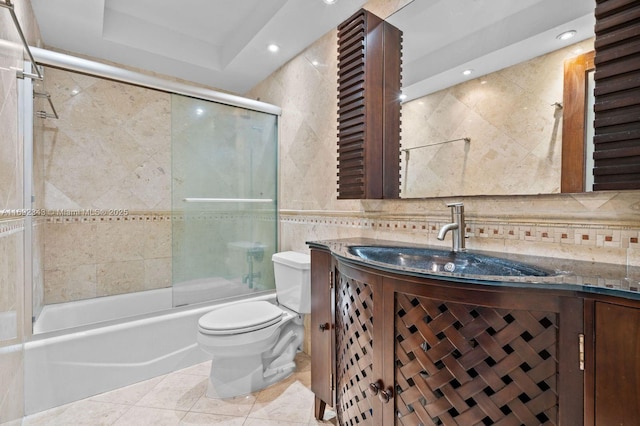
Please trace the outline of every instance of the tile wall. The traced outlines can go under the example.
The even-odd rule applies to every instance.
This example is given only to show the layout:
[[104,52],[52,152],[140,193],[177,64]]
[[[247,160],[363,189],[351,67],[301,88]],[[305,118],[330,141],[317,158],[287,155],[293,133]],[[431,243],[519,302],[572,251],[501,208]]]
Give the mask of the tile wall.
[[[24,326],[23,319],[26,308],[24,303],[25,271],[23,248],[25,225],[24,217],[15,211],[23,208],[23,147],[21,135],[18,129],[18,106],[16,69],[22,69],[23,48],[9,11],[3,8],[0,12],[0,130],[0,213],[0,423],[20,424],[24,408],[23,358]],[[29,1],[14,2],[17,16],[26,38],[31,45],[37,46],[41,44],[40,33]]]
[[60,116],[59,120],[48,120],[44,132],[43,150],[44,164],[44,205],[48,212],[44,225],[44,304],[56,303],[171,286],[171,99],[169,94],[126,84],[52,68],[45,68],[46,83]]
[[[445,204],[452,201],[464,201],[466,208],[470,248],[634,265],[640,265],[640,191],[606,192],[562,195],[558,194],[522,196],[474,196],[397,200],[338,200],[336,183],[337,147],[337,81],[337,35],[335,30],[325,35],[248,92],[246,96],[281,106],[283,110],[280,138],[280,195],[281,249],[308,251],[305,241],[346,237],[369,237],[449,246],[450,241],[439,242],[435,237],[439,226],[449,221],[449,211]],[[383,18],[393,11],[388,2],[368,2],[365,7]],[[496,100],[486,102],[485,108],[501,109],[502,105]]]

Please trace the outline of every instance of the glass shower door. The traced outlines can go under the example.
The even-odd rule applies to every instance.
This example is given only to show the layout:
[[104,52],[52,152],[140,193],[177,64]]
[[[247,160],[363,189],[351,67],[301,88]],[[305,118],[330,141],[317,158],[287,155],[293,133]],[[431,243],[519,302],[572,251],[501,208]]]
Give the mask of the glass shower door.
[[277,116],[178,95],[172,95],[172,252],[173,300],[174,306],[217,300],[274,289],[274,282],[271,258],[277,247]]

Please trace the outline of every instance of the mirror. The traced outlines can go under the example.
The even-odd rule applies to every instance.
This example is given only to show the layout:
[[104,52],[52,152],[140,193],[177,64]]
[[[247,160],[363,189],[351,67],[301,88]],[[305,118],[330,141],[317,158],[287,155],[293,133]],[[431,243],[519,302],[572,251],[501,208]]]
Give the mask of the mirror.
[[[591,0],[526,0],[515,2],[508,0],[415,0],[386,20],[403,31],[403,91],[401,145],[401,198],[416,198],[469,195],[500,195],[558,193],[561,189],[561,170],[564,61],[579,54],[593,49],[594,5]],[[559,35],[569,30],[575,31],[572,38],[564,40]]]

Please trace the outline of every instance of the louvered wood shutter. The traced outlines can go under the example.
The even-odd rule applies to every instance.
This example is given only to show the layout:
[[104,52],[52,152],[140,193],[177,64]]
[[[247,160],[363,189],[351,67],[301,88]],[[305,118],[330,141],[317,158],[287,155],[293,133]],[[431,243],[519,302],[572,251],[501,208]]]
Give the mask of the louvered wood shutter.
[[338,199],[374,199],[399,197],[400,104],[401,64],[401,34],[399,30],[368,11],[362,9],[338,26]]
[[594,190],[640,189],[640,0],[597,0],[595,12],[596,20],[595,61],[595,115]]

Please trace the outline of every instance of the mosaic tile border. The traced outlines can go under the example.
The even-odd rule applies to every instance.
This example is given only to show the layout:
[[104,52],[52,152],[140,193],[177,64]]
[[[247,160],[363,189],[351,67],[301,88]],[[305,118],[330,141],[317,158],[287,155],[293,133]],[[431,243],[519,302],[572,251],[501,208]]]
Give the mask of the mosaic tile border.
[[46,223],[106,223],[129,222],[150,222],[171,221],[173,217],[169,214],[165,215],[161,214],[132,214],[134,215],[114,216],[66,216],[46,217]]
[[[466,224],[467,235],[471,238],[475,238],[499,240],[516,240],[523,241],[614,248],[633,248],[640,249],[640,228],[634,228],[627,226],[557,223],[559,224],[536,224],[517,222],[508,222],[478,221],[469,219]],[[381,217],[373,218],[339,215],[306,215],[280,213],[280,223],[315,226],[319,225],[343,227],[384,232],[395,232],[429,234],[436,235],[441,227],[449,221],[438,218],[387,218]]]
[[[56,216],[43,218],[47,224],[83,223],[104,223],[147,222],[161,222],[184,221],[186,216],[183,214],[159,213],[138,213],[120,216],[88,216],[84,215],[80,216],[73,215],[69,216]],[[200,221],[213,220],[242,220],[250,217],[262,221],[276,221],[276,216],[272,214],[239,213],[235,212],[233,213],[220,213],[196,214],[189,216],[189,220],[196,220]]]
[[20,219],[13,219],[15,220],[0,221],[0,238],[6,237],[16,233],[24,231],[24,220]]

